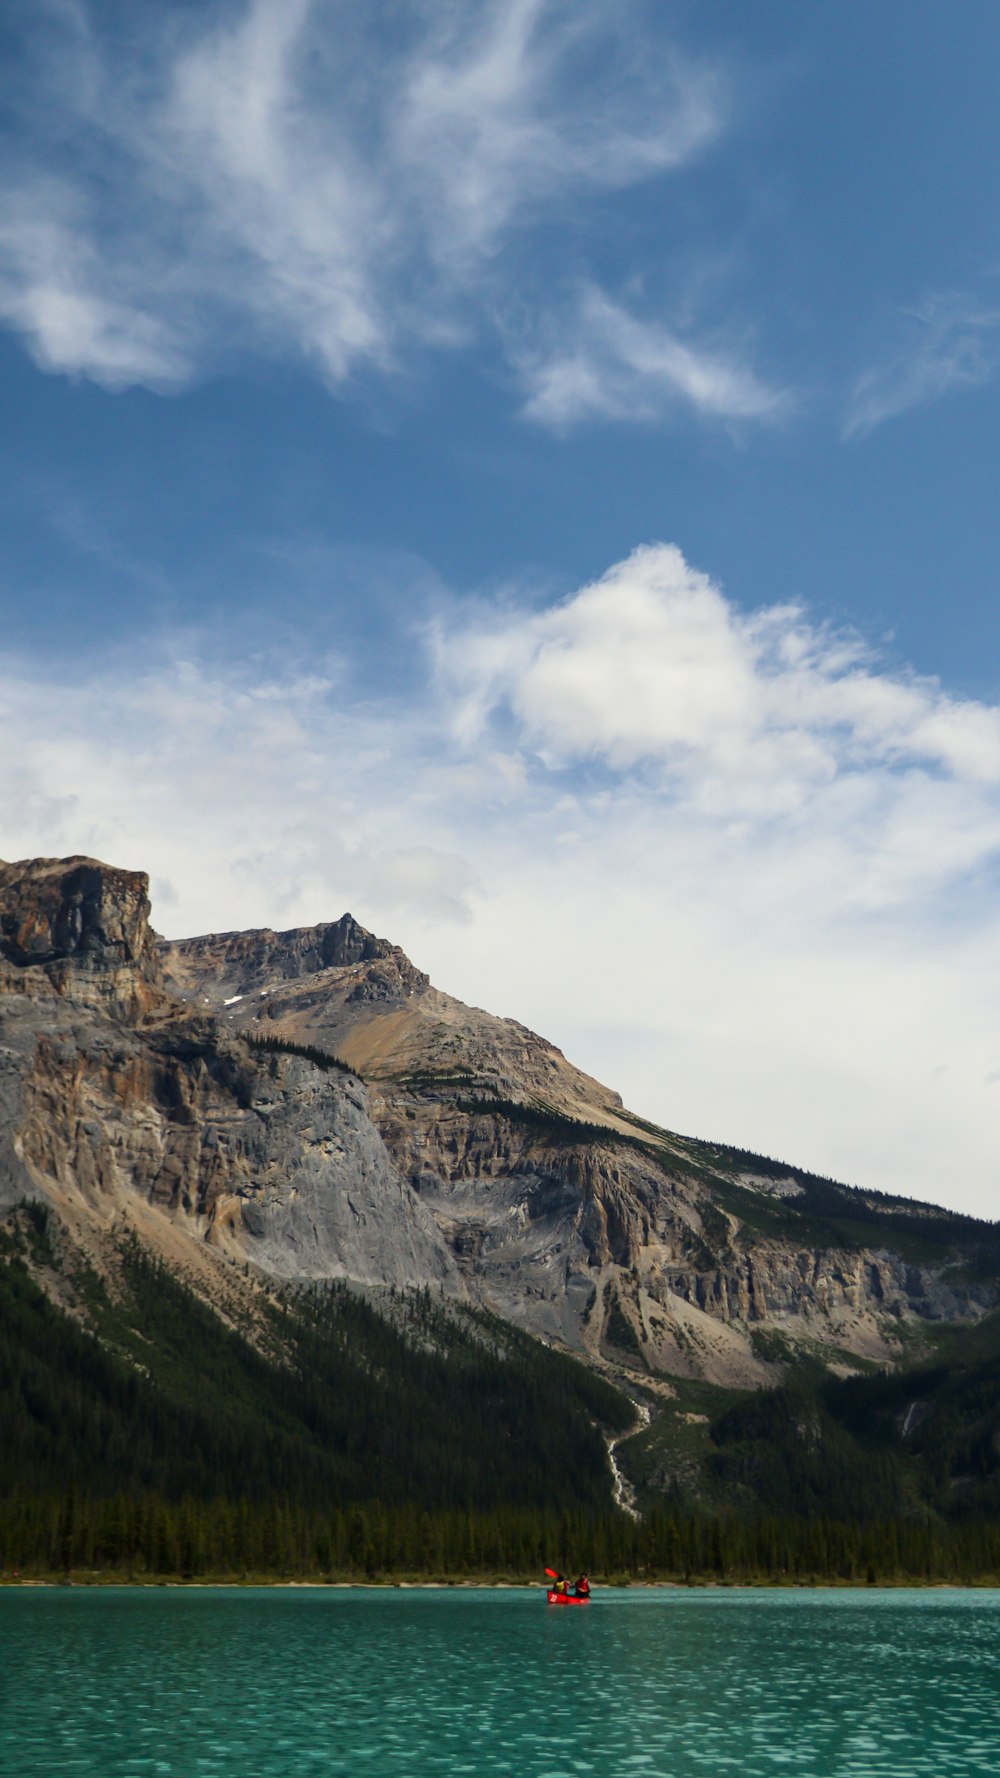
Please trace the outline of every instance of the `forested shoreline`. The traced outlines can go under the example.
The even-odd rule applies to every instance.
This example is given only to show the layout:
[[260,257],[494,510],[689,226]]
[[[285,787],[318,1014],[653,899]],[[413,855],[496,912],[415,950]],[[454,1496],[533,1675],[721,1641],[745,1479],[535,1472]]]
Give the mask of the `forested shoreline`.
[[902,1520],[858,1525],[819,1518],[713,1516],[654,1509],[638,1522],[621,1513],[545,1512],[508,1508],[482,1513],[368,1505],[314,1509],[291,1501],[167,1500],[155,1493],[84,1500],[73,1491],[61,1497],[14,1494],[0,1502],[0,1579],[72,1578],[78,1581],[174,1580],[352,1582],[538,1580],[547,1564],[612,1582],[898,1585],[1000,1583],[1000,1526],[992,1522],[935,1523]]

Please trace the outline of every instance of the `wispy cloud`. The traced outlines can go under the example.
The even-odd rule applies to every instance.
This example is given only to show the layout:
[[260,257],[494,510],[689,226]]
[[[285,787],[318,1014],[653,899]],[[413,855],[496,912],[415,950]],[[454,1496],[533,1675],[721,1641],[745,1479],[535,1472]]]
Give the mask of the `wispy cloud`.
[[[718,133],[723,109],[722,83],[713,72],[685,64],[660,43],[655,73],[641,66],[647,45],[640,29],[633,48],[628,33],[608,27],[608,10],[589,0],[568,7],[543,0],[507,0],[507,4],[484,7],[471,30],[469,9],[453,5],[440,8],[425,47],[406,72],[399,114],[393,125],[400,163],[421,167],[434,253],[446,264],[463,263],[473,254],[491,253],[515,214],[550,205],[575,190],[622,188],[684,164]],[[594,79],[594,55],[607,59],[603,78]]]
[[1000,1066],[1000,709],[952,696],[932,679],[888,669],[859,639],[816,624],[796,606],[743,611],[672,547],[645,548],[557,605],[510,604],[505,615],[436,593],[423,669],[380,706],[347,660],[301,663],[250,634],[242,662],[191,635],[172,649],[147,648],[58,682],[24,661],[0,672],[0,830],[8,857],[87,850],[152,872],[155,921],[170,933],[334,918],[345,909],[402,943],[444,988],[542,1029],[643,1112],[676,1127],[737,1141],[855,1179],[995,1212],[995,1103],[984,1084]]
[[885,363],[868,370],[857,380],[846,412],[844,437],[864,434],[909,409],[934,401],[959,389],[975,387],[989,381],[1000,368],[1000,307],[968,293],[951,292],[931,295],[906,316],[904,345]]
[[[587,200],[680,170],[719,135],[726,118],[726,87],[715,70],[684,60],[631,2],[611,11],[592,0],[497,0],[348,8],[301,0],[234,0],[209,8],[145,7],[126,31],[113,29],[108,13],[81,3],[48,9],[28,27],[30,57],[19,90],[19,149],[6,157],[0,213],[0,318],[21,334],[41,366],[120,387],[136,382],[160,389],[182,385],[235,346],[306,355],[334,387],[365,369],[387,373],[415,350],[460,345],[523,291],[517,251],[531,229],[544,226],[554,289],[564,282],[557,245],[570,208],[576,222]],[[587,413],[646,418],[676,393],[707,415],[761,417],[775,399],[730,355],[632,319],[594,289],[580,306],[572,355],[539,359],[529,374],[529,413],[560,427]],[[544,332],[546,297],[538,295],[535,322]]]
[[170,389],[186,380],[191,369],[188,344],[165,313],[146,303],[142,281],[124,268],[108,267],[87,227],[82,208],[69,188],[41,179],[9,193],[0,210],[0,319],[22,334],[41,369],[90,377],[113,390],[140,384],[156,389]]
[[581,421],[600,419],[651,423],[681,404],[706,417],[730,421],[775,419],[790,410],[791,396],[760,381],[733,349],[688,341],[662,323],[637,318],[592,285],[581,290],[574,312],[550,330],[559,342],[519,348],[519,367],[527,398],[523,410],[526,418],[562,431]]

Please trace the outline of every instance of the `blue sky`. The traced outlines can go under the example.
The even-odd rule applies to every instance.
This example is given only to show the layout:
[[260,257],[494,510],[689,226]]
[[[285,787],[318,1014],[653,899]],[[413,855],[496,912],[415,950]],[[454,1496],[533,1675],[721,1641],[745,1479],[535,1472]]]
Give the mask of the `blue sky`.
[[2,853],[91,852],[151,870],[157,924],[167,932],[332,918],[345,909],[403,943],[441,986],[543,1029],[646,1114],[876,1185],[996,1212],[1000,805],[997,428],[1000,395],[999,14],[994,4],[885,0],[876,7],[511,0],[231,0],[171,5],[8,0],[0,20],[0,413]]

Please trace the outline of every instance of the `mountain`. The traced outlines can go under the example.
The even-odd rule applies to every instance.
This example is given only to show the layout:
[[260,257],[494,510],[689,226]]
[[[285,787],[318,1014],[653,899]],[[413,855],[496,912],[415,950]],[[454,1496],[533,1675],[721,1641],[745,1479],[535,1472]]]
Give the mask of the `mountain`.
[[641,1382],[685,1378],[749,1388],[780,1380],[791,1354],[813,1353],[840,1367],[898,1360],[914,1327],[975,1320],[997,1301],[1000,1253],[997,1228],[940,1209],[847,1188],[794,1167],[664,1131],[627,1112],[619,1096],[571,1065],[556,1047],[516,1022],[468,1007],[433,987],[396,946],[367,932],[350,915],[316,928],[216,935],[166,943],[150,931],[147,878],[81,857],[0,866],[0,1206],[31,1196],[48,1202],[79,1247],[98,1259],[110,1231],[126,1229],[212,1301],[245,1295],[244,1275],[293,1281],[345,1279],[370,1287],[432,1287]]
[[934,1526],[996,1527],[1000,1518],[1000,1310],[974,1323],[940,1324],[915,1330],[907,1361],[893,1370],[877,1367],[840,1376],[806,1355],[789,1366],[779,1387],[750,1393],[685,1383],[650,1427],[629,1439],[623,1448],[629,1472],[647,1511],[666,1497],[710,1512],[916,1527],[930,1536]]
[[[231,1327],[132,1236],[118,1241],[114,1268],[88,1274],[63,1250],[55,1221],[38,1205],[14,1214],[0,1237],[0,1330],[0,1501],[22,1491],[41,1496],[69,1476],[80,1491],[269,1502],[287,1496],[308,1507],[376,1500],[386,1507],[488,1511],[502,1506],[554,1510],[610,1507],[605,1435],[629,1426],[632,1409],[604,1380],[494,1319],[423,1290],[389,1294],[378,1306],[344,1284],[308,1293],[283,1293],[258,1301],[255,1326]],[[71,1292],[80,1314],[66,1315],[41,1284]]]
[[608,1359],[640,1376],[680,1376],[751,1388],[775,1380],[790,1350],[818,1351],[834,1364],[898,1359],[911,1323],[973,1320],[995,1301],[1000,1255],[997,1230],[943,1210],[847,1188],[771,1160],[662,1131],[626,1111],[619,1096],[571,1065],[557,1048],[521,1025],[466,1006],[433,987],[398,948],[371,936],[348,915],[334,925],[277,933],[269,930],[212,936],[160,945],[164,978],[174,993],[256,1042],[296,1045],[340,1060],[364,1076],[370,1112],[399,1175],[434,1220],[465,1293],[523,1327],[598,1361]]
[[[135,1547],[179,1498],[261,1501],[252,1547],[270,1548],[266,1500],[364,1502],[410,1511],[611,1511],[612,1479],[605,1453],[644,1404],[652,1419],[619,1448],[647,1515],[646,1552],[656,1546],[657,1500],[713,1511],[759,1509],[957,1517],[995,1510],[1000,1404],[992,1379],[1000,1349],[1000,1229],[929,1205],[848,1188],[795,1167],[645,1123],[538,1034],[439,992],[397,947],[345,916],[315,928],[156,939],[144,875],[80,857],[0,865],[0,1413],[8,1436],[0,1478],[0,1544],[52,1553],[57,1515],[30,1506],[67,1480],[92,1495],[149,1499],[133,1525]],[[496,1549],[539,1550],[550,1531],[526,1524],[489,1531]],[[314,1552],[349,1535],[318,1518],[304,1538]],[[592,1546],[625,1548],[616,1529]]]

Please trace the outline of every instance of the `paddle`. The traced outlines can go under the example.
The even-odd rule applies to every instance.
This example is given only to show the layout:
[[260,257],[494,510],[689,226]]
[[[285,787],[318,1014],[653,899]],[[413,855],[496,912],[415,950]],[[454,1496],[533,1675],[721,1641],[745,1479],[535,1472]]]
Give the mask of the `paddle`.
[[544,1571],[546,1575],[554,1580],[558,1578],[557,1572],[548,1567],[544,1567]]

